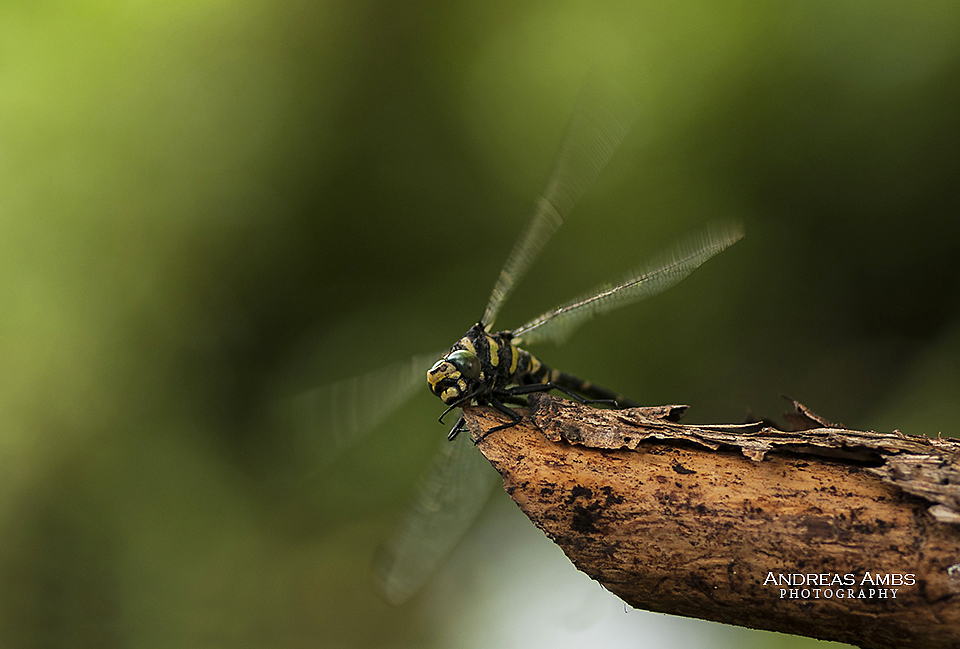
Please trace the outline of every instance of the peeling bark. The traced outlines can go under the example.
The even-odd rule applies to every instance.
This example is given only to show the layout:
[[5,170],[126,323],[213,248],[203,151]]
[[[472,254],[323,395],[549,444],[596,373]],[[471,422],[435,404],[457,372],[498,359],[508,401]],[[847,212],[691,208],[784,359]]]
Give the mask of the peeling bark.
[[532,521],[560,546],[577,567],[636,608],[855,644],[864,647],[960,647],[960,525],[960,443],[954,440],[848,430],[821,419],[798,404],[790,420],[803,431],[787,432],[757,424],[690,426],[675,423],[685,406],[602,411],[544,395],[537,395],[520,425],[484,436],[487,430],[502,423],[502,415],[489,408],[467,408],[465,418],[479,449],[500,472],[506,490]]

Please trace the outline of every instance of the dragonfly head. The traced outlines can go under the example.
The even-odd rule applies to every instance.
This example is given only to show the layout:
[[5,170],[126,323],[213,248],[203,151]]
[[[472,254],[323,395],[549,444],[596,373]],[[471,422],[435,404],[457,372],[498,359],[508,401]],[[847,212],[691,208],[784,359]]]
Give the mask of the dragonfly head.
[[447,405],[452,405],[468,395],[473,393],[480,378],[481,364],[476,354],[466,349],[458,349],[447,354],[430,368],[427,373],[427,381],[431,390],[435,394]]

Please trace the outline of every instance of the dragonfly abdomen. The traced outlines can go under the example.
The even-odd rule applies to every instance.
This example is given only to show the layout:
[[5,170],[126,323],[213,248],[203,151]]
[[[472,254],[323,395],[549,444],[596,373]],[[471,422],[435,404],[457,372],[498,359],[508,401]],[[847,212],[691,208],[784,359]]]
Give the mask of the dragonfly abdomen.
[[544,363],[528,352],[518,348],[519,360],[517,372],[512,378],[512,382],[519,385],[529,385],[541,383],[550,383],[575,392],[590,400],[615,401],[620,408],[640,406],[640,404],[624,397],[607,388],[582,379],[574,375],[554,369]]

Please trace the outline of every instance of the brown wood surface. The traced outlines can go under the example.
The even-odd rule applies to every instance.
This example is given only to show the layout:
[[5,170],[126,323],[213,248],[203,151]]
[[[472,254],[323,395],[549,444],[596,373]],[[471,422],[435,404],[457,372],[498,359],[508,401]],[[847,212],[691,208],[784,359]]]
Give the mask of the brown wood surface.
[[[949,483],[960,446],[955,441],[845,430],[798,409],[797,416],[816,428],[791,434],[758,424],[737,426],[683,426],[672,421],[684,410],[682,406],[617,411],[588,408],[547,396],[537,397],[520,425],[482,437],[489,428],[503,423],[503,416],[489,408],[468,408],[464,414],[478,447],[502,475],[506,491],[534,523],[557,543],[578,568],[636,608],[873,647],[960,647],[960,526],[951,523],[956,485]],[[885,584],[863,582],[866,573]],[[790,579],[791,586],[769,582]]]

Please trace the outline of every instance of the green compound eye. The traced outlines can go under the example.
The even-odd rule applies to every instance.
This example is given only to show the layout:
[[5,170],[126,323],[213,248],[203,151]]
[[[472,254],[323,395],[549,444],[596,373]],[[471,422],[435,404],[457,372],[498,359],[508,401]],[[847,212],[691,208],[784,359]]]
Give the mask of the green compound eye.
[[480,365],[478,357],[474,353],[467,350],[458,350],[449,354],[445,360],[453,364],[460,372],[463,377],[472,380],[478,379],[480,374]]

